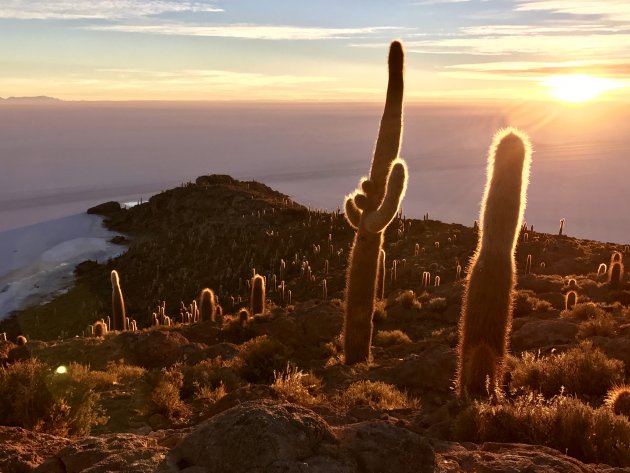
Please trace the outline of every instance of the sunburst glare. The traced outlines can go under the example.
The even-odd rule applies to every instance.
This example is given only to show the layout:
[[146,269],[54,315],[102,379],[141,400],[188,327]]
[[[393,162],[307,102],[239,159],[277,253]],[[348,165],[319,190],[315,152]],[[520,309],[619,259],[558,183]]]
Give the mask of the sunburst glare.
[[614,79],[595,77],[584,74],[576,74],[572,75],[562,75],[550,77],[542,81],[542,85],[548,88],[551,96],[559,100],[570,102],[585,102],[594,99],[604,93],[613,90],[623,87],[624,83]]

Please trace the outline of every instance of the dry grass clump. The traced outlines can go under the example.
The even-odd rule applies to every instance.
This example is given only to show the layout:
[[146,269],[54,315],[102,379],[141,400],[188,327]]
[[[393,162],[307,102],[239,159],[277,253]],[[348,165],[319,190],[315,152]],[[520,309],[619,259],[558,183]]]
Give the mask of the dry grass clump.
[[147,373],[145,377],[146,387],[145,392],[146,408],[147,414],[160,414],[171,420],[184,417],[190,413],[188,406],[181,399],[180,394],[184,381],[184,376],[179,365],[175,365],[170,368],[163,368],[160,370],[153,370]]
[[89,435],[92,426],[105,424],[106,419],[98,405],[99,395],[93,391],[103,380],[99,375],[93,376],[89,369],[77,364],[68,365],[65,373],[55,371],[36,359],[12,363],[8,368],[0,370],[0,425],[17,426],[40,432],[44,432],[62,436],[75,435],[80,436]]
[[404,308],[409,309],[420,309],[421,305],[417,298],[415,293],[411,290],[405,290],[398,296],[397,300]]
[[519,290],[516,295],[514,302],[514,306],[513,313],[514,317],[519,317],[524,316],[530,313],[535,309],[536,305],[539,301],[535,296],[534,292],[530,290]]
[[534,306],[535,311],[542,312],[549,312],[553,307],[553,306],[550,302],[546,300],[538,299],[535,304],[535,308]]
[[591,302],[585,303],[577,303],[570,311],[563,310],[560,315],[561,317],[570,318],[581,320],[586,320],[600,317],[605,314],[602,308]]
[[431,311],[441,313],[445,311],[447,307],[447,303],[446,298],[442,297],[434,297],[429,300],[427,304],[427,308]]
[[395,345],[411,343],[411,339],[403,332],[400,330],[388,330],[384,331],[378,331],[374,337],[374,345],[384,347],[389,347]]
[[184,378],[181,394],[184,399],[192,397],[206,396],[209,392],[213,392],[221,387],[224,391],[230,391],[241,385],[242,381],[231,367],[231,363],[224,362],[220,356],[212,359],[206,359],[193,365],[187,365],[182,367],[182,371]]
[[614,319],[610,314],[605,314],[596,318],[585,321],[579,324],[578,329],[578,338],[586,338],[595,336],[612,337],[616,336],[617,332],[616,324]]
[[289,363],[283,371],[274,373],[274,381],[271,388],[283,395],[291,402],[307,405],[311,405],[320,402],[320,397],[319,392],[322,383],[321,379],[311,373],[305,373]]
[[226,395],[227,391],[224,385],[222,383],[214,389],[210,386],[200,386],[196,391],[194,396],[196,400],[216,402]]
[[615,414],[605,406],[595,409],[575,398],[564,396],[556,396],[549,400],[530,394],[525,396],[521,396],[512,401],[504,401],[497,404],[475,401],[459,414],[453,423],[453,434],[458,441],[489,442],[513,442],[547,446],[589,463],[604,463],[615,466],[627,466],[630,461],[630,423],[627,418]]
[[420,400],[408,397],[406,393],[400,391],[395,386],[378,381],[373,381],[363,380],[351,384],[339,397],[339,402],[344,408],[349,409],[358,406],[368,406],[377,409],[385,410],[411,408],[417,410],[420,406]]
[[612,409],[615,414],[622,415],[630,418],[630,386],[626,385],[619,385],[613,387],[608,393],[605,400],[605,404]]
[[384,322],[388,316],[386,308],[386,300],[376,301],[373,316],[373,322],[375,323]]
[[273,382],[275,371],[282,371],[287,365],[288,361],[289,350],[285,345],[278,341],[265,335],[254,338],[244,343],[239,348],[239,352],[238,356],[241,362],[240,371],[240,375],[246,380],[253,383],[263,383],[267,384]]
[[141,367],[127,364],[121,361],[122,362],[108,362],[106,372],[107,373],[115,377],[115,382],[123,384],[129,384],[140,380],[146,373],[146,369]]
[[625,373],[624,363],[619,360],[608,358],[604,353],[589,342],[585,341],[563,353],[546,356],[536,356],[531,353],[524,353],[521,359],[511,358],[511,389],[527,388],[538,392],[547,397],[557,395],[563,390],[569,394],[580,396],[603,396],[610,387],[623,381]]

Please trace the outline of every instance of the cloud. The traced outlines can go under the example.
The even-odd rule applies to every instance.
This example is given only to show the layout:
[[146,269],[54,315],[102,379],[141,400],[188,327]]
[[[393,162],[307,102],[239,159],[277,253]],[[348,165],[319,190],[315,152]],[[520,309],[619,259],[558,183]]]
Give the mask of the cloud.
[[315,27],[303,27],[283,25],[230,24],[224,25],[211,25],[171,24],[149,25],[96,25],[86,26],[85,29],[104,31],[190,36],[216,37],[267,40],[312,40],[337,39],[370,35],[382,31],[401,29],[394,27],[331,28]]
[[615,21],[626,21],[630,19],[630,3],[626,0],[521,0],[517,6],[515,11],[541,11],[573,15],[590,16],[595,16],[609,19]]
[[626,76],[630,77],[630,60],[625,62],[616,62],[609,60],[579,60],[577,61],[543,62],[541,61],[515,61],[493,62],[470,64],[461,64],[446,66],[446,69],[453,70],[496,75],[543,76],[567,74],[586,74],[612,76]]
[[166,13],[191,12],[219,12],[224,11],[205,1],[151,0],[58,0],[54,1],[42,0],[3,0],[0,4],[0,18],[15,19],[62,19],[66,20],[85,19],[115,19],[138,18]]

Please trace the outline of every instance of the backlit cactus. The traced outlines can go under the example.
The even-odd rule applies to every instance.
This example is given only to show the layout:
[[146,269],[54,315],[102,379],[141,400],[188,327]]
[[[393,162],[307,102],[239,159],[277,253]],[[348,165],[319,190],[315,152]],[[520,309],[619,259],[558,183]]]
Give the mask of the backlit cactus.
[[488,156],[487,180],[481,208],[478,246],[472,258],[467,277],[459,329],[457,387],[459,396],[469,395],[475,397],[486,396],[489,388],[493,393],[495,387],[501,384],[511,325],[516,268],[514,255],[525,207],[531,155],[531,147],[527,137],[514,129],[505,129],[496,134]]
[[619,288],[622,284],[624,272],[624,265],[622,261],[622,254],[619,252],[614,252],[611,257],[611,262],[608,271],[608,282],[612,288]]
[[93,326],[93,332],[95,337],[101,337],[105,336],[108,332],[107,326],[104,322],[100,321],[97,321]]
[[393,42],[390,47],[389,56],[389,78],[386,101],[372,163],[369,178],[362,181],[361,188],[351,195],[346,197],[345,204],[346,218],[356,232],[349,260],[346,279],[344,339],[345,364],[353,364],[369,360],[372,335],[372,320],[375,303],[379,257],[383,241],[383,232],[396,215],[406,188],[407,173],[405,163],[398,158],[402,128],[402,106],[404,83],[403,78],[404,56],[402,45],[398,42]]
[[213,291],[208,288],[204,288],[201,292],[200,296],[199,313],[200,317],[200,321],[205,322],[211,321],[214,322],[216,317],[216,309],[215,296]]
[[262,276],[257,274],[252,278],[251,287],[251,296],[250,300],[251,310],[252,315],[263,314],[265,311],[265,300],[266,296],[265,289],[265,282]]
[[120,330],[126,330],[126,314],[124,301],[120,283],[119,276],[116,270],[112,270],[111,274],[112,296],[112,315],[111,322],[113,331]]

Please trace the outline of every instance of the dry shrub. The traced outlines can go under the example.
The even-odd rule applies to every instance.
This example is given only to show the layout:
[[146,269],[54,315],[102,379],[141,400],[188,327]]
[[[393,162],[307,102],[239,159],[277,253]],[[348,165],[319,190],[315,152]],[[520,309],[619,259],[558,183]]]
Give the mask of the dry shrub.
[[504,401],[498,404],[475,401],[460,413],[453,422],[453,434],[456,440],[478,442],[506,442],[523,443],[548,446],[588,463],[605,463],[615,466],[627,466],[630,461],[630,423],[626,417],[616,415],[606,407],[595,409],[575,398],[564,396],[556,396],[549,400],[541,396],[529,395],[521,396],[512,401]]
[[56,372],[38,360],[33,359],[21,362],[17,362],[0,371],[0,425],[17,426],[40,432],[45,432],[62,436],[74,435],[83,436],[89,434],[92,426],[104,424],[107,420],[98,406],[100,396],[93,390],[104,381],[99,375],[93,376],[89,369],[77,364],[71,364],[65,373]]
[[376,301],[373,316],[373,322],[376,323],[384,322],[388,316],[386,308],[386,300]]
[[533,291],[529,290],[519,290],[516,295],[514,302],[514,308],[513,313],[514,317],[519,317],[527,315],[534,310],[538,300],[535,296]]
[[107,373],[115,377],[115,382],[123,384],[130,384],[139,381],[146,373],[146,369],[138,366],[125,364],[122,360],[118,362],[108,362],[106,372]]
[[296,367],[288,364],[283,371],[274,373],[274,381],[271,388],[283,395],[291,402],[307,405],[311,405],[319,402],[321,398],[319,392],[322,383],[321,379],[311,373],[304,373]]
[[395,386],[378,381],[373,381],[363,380],[351,384],[339,397],[339,402],[344,408],[349,409],[358,406],[368,406],[377,409],[385,410],[411,408],[416,409],[420,408],[420,403],[417,399],[408,397],[406,393],[400,391]]
[[256,383],[263,383],[267,384],[272,382],[276,371],[282,371],[287,365],[288,361],[289,350],[285,345],[278,341],[265,335],[254,338],[244,343],[239,348],[239,359],[241,360],[240,375],[249,382]]
[[391,330],[387,331],[378,331],[374,337],[374,343],[376,346],[387,347],[395,345],[402,344],[411,343],[411,339],[403,332],[400,330]]
[[209,401],[213,403],[219,400],[227,394],[227,391],[224,385],[222,383],[214,389],[210,386],[199,386],[195,393],[195,399],[203,401]]
[[225,362],[219,357],[211,359],[206,359],[196,364],[192,365],[183,366],[182,371],[184,378],[181,394],[183,398],[198,397],[201,391],[207,392],[216,390],[220,387],[227,391],[233,390],[242,384],[241,380],[232,368],[230,363]]
[[442,297],[432,297],[427,304],[427,308],[431,311],[441,313],[445,311],[447,307],[447,303],[446,298]]
[[145,386],[146,413],[149,415],[154,414],[160,414],[171,420],[184,417],[189,413],[189,407],[181,400],[180,393],[183,386],[184,378],[180,365],[175,365],[170,368],[163,368],[160,370],[152,370],[145,375],[146,388]]
[[397,300],[404,308],[409,309],[421,309],[421,304],[417,299],[414,291],[410,290],[405,290],[398,296]]
[[550,302],[546,300],[538,299],[536,302],[535,307],[534,307],[536,311],[541,312],[549,312],[553,307],[553,306]]
[[585,321],[579,324],[578,329],[578,338],[586,338],[595,336],[612,337],[616,336],[617,333],[616,324],[613,317],[607,314]]
[[595,304],[591,302],[585,303],[579,303],[574,306],[570,311],[563,310],[560,315],[565,318],[571,318],[579,320],[586,320],[600,317],[604,315],[604,311],[600,307]]
[[624,363],[620,360],[608,358],[603,352],[587,341],[563,353],[546,356],[536,356],[531,353],[524,353],[521,359],[511,358],[511,389],[528,388],[549,397],[559,394],[563,388],[568,394],[580,396],[603,396],[611,386],[623,381],[625,372]]

